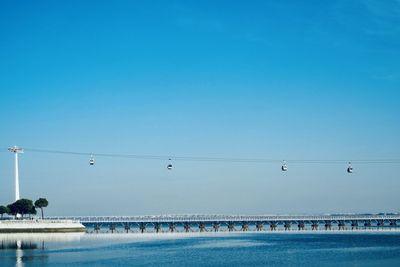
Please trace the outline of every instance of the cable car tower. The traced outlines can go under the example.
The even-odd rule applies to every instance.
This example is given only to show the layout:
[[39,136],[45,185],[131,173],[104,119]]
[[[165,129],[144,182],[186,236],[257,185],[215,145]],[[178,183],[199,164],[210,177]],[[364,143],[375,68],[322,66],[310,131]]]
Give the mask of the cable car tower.
[[15,154],[15,201],[19,200],[20,199],[19,182],[19,175],[18,158],[18,154],[20,154],[24,152],[23,149],[16,146],[13,147],[7,149],[9,150],[9,151]]

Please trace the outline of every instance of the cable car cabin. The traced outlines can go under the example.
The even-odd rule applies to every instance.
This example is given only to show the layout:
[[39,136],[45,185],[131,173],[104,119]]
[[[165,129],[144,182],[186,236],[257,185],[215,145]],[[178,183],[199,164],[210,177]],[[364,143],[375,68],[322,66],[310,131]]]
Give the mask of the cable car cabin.
[[94,165],[95,161],[93,155],[91,155],[89,162],[90,165]]
[[287,171],[287,168],[286,161],[283,161],[283,165],[281,167],[282,172],[283,171]]
[[347,173],[353,173],[353,169],[350,162],[349,163],[347,170]]
[[169,159],[168,162],[167,168],[168,170],[172,170],[172,166],[173,167],[171,163],[171,159]]

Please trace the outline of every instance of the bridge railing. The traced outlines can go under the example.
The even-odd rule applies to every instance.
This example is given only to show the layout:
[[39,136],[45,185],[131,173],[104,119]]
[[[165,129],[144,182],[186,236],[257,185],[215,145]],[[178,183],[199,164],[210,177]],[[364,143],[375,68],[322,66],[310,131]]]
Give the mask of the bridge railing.
[[134,223],[147,222],[149,223],[154,222],[164,223],[193,222],[191,223],[200,222],[276,222],[293,221],[291,222],[302,221],[350,221],[352,220],[357,221],[380,220],[400,220],[400,214],[379,214],[375,215],[371,214],[362,215],[352,214],[347,214],[343,215],[251,215],[247,216],[241,215],[160,215],[138,216],[75,216],[53,217],[49,217],[46,219],[65,220],[71,220],[89,223],[114,222],[130,222]]

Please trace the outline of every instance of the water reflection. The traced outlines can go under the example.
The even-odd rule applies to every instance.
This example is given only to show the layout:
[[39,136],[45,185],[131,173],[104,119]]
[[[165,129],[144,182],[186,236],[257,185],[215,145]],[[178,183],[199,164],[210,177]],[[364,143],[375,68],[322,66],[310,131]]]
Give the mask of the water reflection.
[[36,249],[38,248],[38,244],[37,243],[27,242],[22,242],[21,240],[13,241],[6,241],[2,240],[0,245],[0,249],[5,250],[3,249],[16,250],[21,250],[32,249]]
[[60,242],[70,242],[79,241],[84,233],[57,233],[45,234],[35,233],[27,234],[20,233],[16,234],[0,234],[0,266],[9,266],[11,262],[15,262],[15,266],[20,267],[24,266],[24,263],[33,260],[39,260],[44,264],[49,256],[45,253],[34,253],[31,251],[46,250],[46,244]]
[[16,265],[17,267],[22,266],[23,266],[23,262],[22,260],[23,254],[23,250],[21,249],[22,245],[21,247],[22,242],[20,241],[15,242],[17,243],[16,256]]

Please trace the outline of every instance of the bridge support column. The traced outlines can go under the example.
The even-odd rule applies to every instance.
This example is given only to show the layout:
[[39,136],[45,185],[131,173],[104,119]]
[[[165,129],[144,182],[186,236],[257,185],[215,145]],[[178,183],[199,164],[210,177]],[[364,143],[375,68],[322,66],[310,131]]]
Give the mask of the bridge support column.
[[200,232],[205,232],[206,228],[205,223],[201,222],[199,224],[199,228]]
[[298,230],[300,231],[305,230],[305,223],[303,222],[298,222]]
[[240,229],[244,232],[249,230],[249,224],[247,222],[243,222],[242,225],[242,229]]
[[95,224],[94,226],[94,230],[96,233],[100,233],[99,232],[101,228],[100,224]]
[[351,229],[354,230],[354,229],[358,229],[358,222],[356,221],[352,221],[351,225]]
[[114,233],[116,229],[116,227],[115,223],[111,223],[109,226],[109,231],[110,229],[111,233]]
[[313,221],[311,227],[312,230],[317,231],[319,226],[318,222],[317,221]]
[[131,229],[131,227],[130,223],[124,223],[124,228],[127,234]]
[[161,224],[157,222],[154,224],[154,229],[156,233],[160,233],[161,231]]
[[256,230],[259,231],[263,231],[264,229],[264,224],[261,222],[257,222],[256,225]]
[[169,230],[171,233],[176,231],[176,227],[175,223],[170,223],[169,226]]
[[230,232],[235,231],[235,226],[234,222],[229,222],[228,225],[228,231]]
[[285,231],[290,231],[291,229],[291,222],[286,222],[285,221],[284,226]]
[[383,229],[384,225],[384,220],[379,220],[378,219],[377,224],[378,230],[381,226]]
[[142,222],[139,224],[139,229],[141,233],[144,233],[146,230],[146,223]]
[[366,229],[371,227],[371,222],[372,221],[368,220],[364,222],[364,228]]
[[331,230],[332,229],[332,225],[330,221],[325,221],[325,230],[328,231],[326,230]]
[[220,227],[220,224],[218,223],[213,223],[213,228],[214,232],[218,232]]
[[271,222],[270,226],[270,230],[272,231],[276,231],[277,229],[277,224],[275,222]]
[[343,221],[339,221],[338,225],[338,229],[341,230],[345,230],[345,222]]
[[182,227],[184,227],[184,231],[186,232],[190,232],[191,228],[191,224],[187,222],[183,224],[185,225]]

